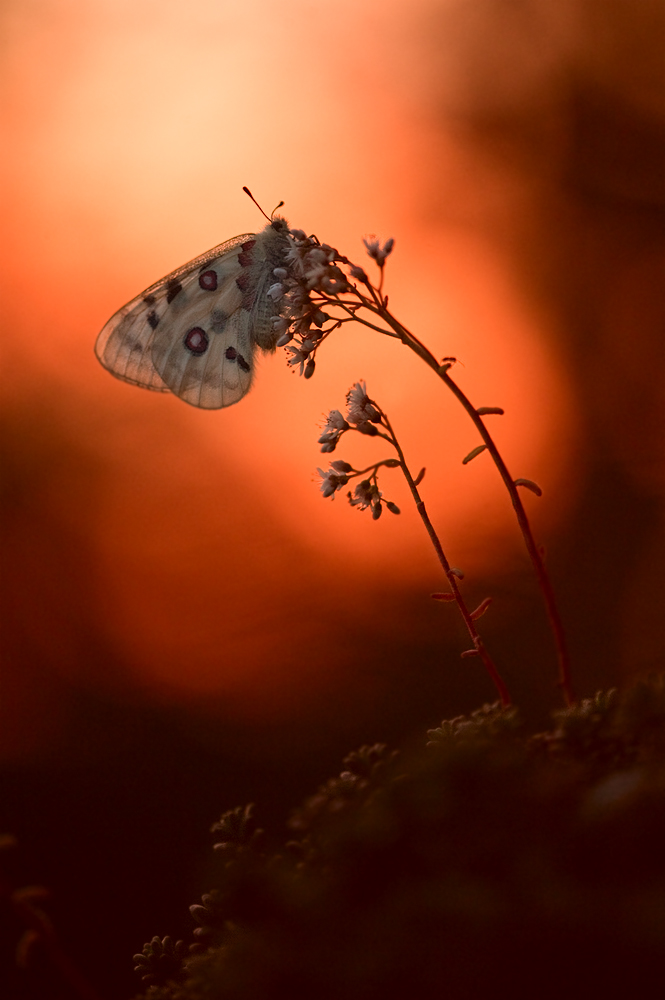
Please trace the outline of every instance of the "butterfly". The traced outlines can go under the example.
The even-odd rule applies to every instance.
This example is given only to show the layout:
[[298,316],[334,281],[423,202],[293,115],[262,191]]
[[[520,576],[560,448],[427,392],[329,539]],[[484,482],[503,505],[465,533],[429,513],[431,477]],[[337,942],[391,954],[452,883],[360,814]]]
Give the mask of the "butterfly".
[[272,271],[284,267],[291,243],[287,221],[275,215],[260,233],[240,235],[215,247],[153,284],[112,316],[96,339],[95,352],[99,361],[113,376],[135,385],[160,392],[171,392],[189,404],[205,409],[217,409],[237,403],[250,389],[254,373],[257,349],[273,352],[280,334],[274,327],[274,320],[279,314],[279,306],[268,293],[277,280]]

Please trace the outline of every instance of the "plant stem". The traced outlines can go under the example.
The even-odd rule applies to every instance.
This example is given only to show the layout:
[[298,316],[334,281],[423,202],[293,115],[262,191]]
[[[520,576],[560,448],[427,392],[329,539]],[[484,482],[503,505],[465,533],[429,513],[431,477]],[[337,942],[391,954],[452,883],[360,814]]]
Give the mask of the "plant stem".
[[565,633],[558,609],[553,588],[540,551],[535,541],[524,506],[516,486],[497,448],[482,419],[463,392],[446,371],[438,371],[439,376],[453,393],[470,416],[478,430],[494,462],[509,493],[511,501],[544,601],[557,652],[559,675],[558,683],[568,707],[574,705],[575,699],[572,687],[570,661]]
[[447,559],[437,534],[430,520],[415,482],[408,467],[402,450],[396,438],[387,416],[384,412],[380,411],[391,438],[399,457],[399,464],[408,484],[419,514],[427,531],[474,646],[473,652],[480,657],[500,696],[502,707],[506,708],[512,703],[507,688],[485,646],[477,630],[471,613],[468,609],[459,589],[458,580]]
[[562,691],[567,706],[573,705],[575,701],[572,685],[569,654],[565,635],[554,592],[541,554],[536,543],[517,488],[483,420],[466,395],[448,373],[451,364],[441,365],[430,351],[388,311],[383,300],[374,294],[374,303],[363,296],[365,307],[383,319],[400,338],[404,344],[413,350],[442,380],[461,404],[473,422],[494,462],[508,492],[544,601],[557,652],[558,668],[558,684]]

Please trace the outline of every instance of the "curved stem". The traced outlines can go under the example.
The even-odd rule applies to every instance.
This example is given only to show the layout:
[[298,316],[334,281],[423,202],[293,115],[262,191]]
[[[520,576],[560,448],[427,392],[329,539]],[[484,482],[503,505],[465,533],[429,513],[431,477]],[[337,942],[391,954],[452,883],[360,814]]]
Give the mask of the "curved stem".
[[427,531],[458,607],[473,643],[474,648],[473,652],[480,657],[499,694],[503,709],[511,704],[509,692],[485,646],[477,630],[471,613],[468,609],[459,589],[458,580],[446,557],[437,534],[429,518],[425,506],[390,423],[385,413],[380,410],[383,421],[391,436],[393,444],[399,456],[399,464],[408,484],[419,514]]
[[363,296],[366,308],[377,315],[392,328],[406,346],[413,350],[442,380],[461,404],[473,422],[494,462],[509,494],[544,601],[557,652],[559,683],[567,706],[571,706],[575,701],[572,685],[569,654],[565,635],[554,592],[541,554],[536,543],[517,488],[483,420],[466,395],[448,373],[451,364],[441,365],[430,351],[406,328],[391,315],[383,304],[372,303]]
[[472,419],[482,438],[508,491],[527,550],[529,554],[544,601],[557,652],[559,672],[559,685],[569,708],[575,701],[572,685],[569,654],[564,630],[558,609],[553,588],[540,551],[535,541],[524,506],[516,486],[496,446],[483,421],[467,397],[450,376],[447,370],[440,369],[437,373],[462,405]]

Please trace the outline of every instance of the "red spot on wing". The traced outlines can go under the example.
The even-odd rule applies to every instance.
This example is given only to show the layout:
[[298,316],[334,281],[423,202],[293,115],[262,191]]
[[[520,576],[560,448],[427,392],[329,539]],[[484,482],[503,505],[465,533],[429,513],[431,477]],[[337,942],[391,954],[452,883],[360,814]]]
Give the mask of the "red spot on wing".
[[194,355],[199,356],[205,353],[209,344],[209,340],[205,331],[199,327],[194,327],[188,331],[184,338],[184,346]]
[[210,269],[203,272],[199,277],[199,284],[202,290],[212,291],[216,290],[218,286],[218,278],[217,274],[214,270]]
[[241,251],[238,256],[238,260],[242,267],[248,267],[253,261],[253,256],[252,251],[256,244],[256,240],[252,240],[246,242],[241,245]]

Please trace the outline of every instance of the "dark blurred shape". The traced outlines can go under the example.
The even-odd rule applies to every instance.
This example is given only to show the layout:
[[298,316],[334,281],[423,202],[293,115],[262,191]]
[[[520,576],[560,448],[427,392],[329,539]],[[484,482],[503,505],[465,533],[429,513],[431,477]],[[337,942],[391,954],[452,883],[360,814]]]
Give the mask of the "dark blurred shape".
[[464,167],[437,188],[435,199],[441,219],[473,227],[495,246],[549,333],[554,332],[577,396],[581,427],[578,475],[582,483],[578,506],[562,536],[548,550],[574,655],[578,689],[589,691],[620,676],[663,663],[665,640],[661,627],[665,580],[660,569],[665,558],[665,396],[662,379],[665,364],[665,7],[660,0],[604,2],[600,0],[454,0],[432,5],[428,22],[433,106],[442,130],[454,132]]
[[255,1000],[340,1000],[396,1000],[444,997],[457,1000],[487,996],[524,998],[650,996],[662,990],[665,936],[664,785],[665,686],[660,675],[621,694],[606,692],[559,713],[551,730],[531,736],[516,711],[488,705],[468,716],[446,721],[411,751],[395,754],[383,745],[365,746],[343,760],[343,770],[320,787],[290,818],[291,841],[272,850],[251,823],[241,826],[229,815],[210,890],[193,909],[199,955],[176,966],[177,982],[159,981],[159,961],[148,966],[160,1000]]

